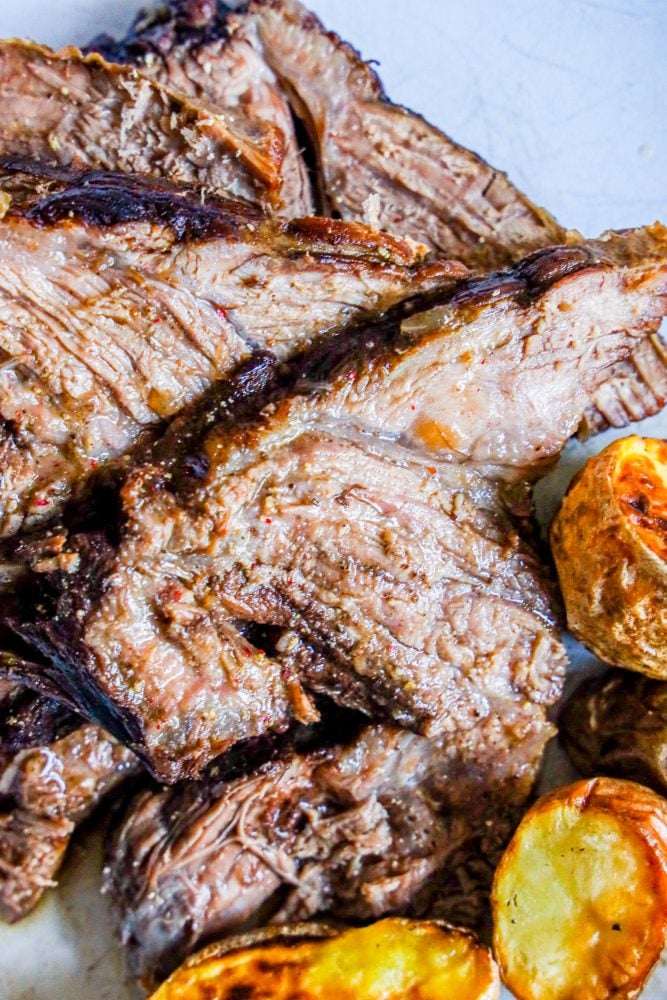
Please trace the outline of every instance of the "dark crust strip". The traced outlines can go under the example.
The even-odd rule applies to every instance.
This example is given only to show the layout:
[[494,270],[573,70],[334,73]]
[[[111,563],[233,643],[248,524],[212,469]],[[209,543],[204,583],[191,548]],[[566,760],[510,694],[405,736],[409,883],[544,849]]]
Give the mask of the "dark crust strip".
[[[118,709],[113,702],[102,696],[94,679],[91,653],[82,642],[80,621],[100,593],[107,574],[113,570],[115,549],[101,532],[76,536],[81,572],[86,580],[86,587],[69,586],[70,580],[64,579],[65,586],[58,587],[55,578],[63,574],[45,574],[44,586],[39,595],[24,591],[29,582],[20,584],[8,604],[7,623],[21,639],[31,645],[47,662],[37,671],[28,671],[24,678],[26,683],[40,689],[46,682],[61,690],[65,701],[77,704],[85,715],[95,719],[122,743],[131,748],[141,740],[141,731],[136,720],[129,714]],[[32,606],[41,620],[18,622],[13,611],[21,602]]]
[[0,758],[5,755],[12,755],[25,749],[47,745],[70,733],[82,723],[80,717],[63,705],[61,701],[41,695],[23,686],[17,686],[8,697],[0,701]]
[[169,0],[148,13],[140,11],[124,39],[117,40],[107,34],[102,34],[91,41],[82,51],[86,54],[97,52],[110,62],[125,63],[138,62],[150,53],[165,54],[176,48],[191,50],[218,40],[223,40],[228,36],[227,17],[232,9],[221,0]]
[[23,174],[51,185],[51,189],[28,200],[27,205],[12,206],[11,212],[28,218],[35,226],[51,226],[74,217],[86,225],[106,227],[133,222],[156,223],[170,227],[179,241],[235,237],[250,224],[261,222],[265,218],[259,210],[243,202],[216,198],[203,201],[197,192],[187,188],[183,189],[164,181],[105,171],[80,172],[53,167],[27,160],[0,160],[0,172],[10,176]]

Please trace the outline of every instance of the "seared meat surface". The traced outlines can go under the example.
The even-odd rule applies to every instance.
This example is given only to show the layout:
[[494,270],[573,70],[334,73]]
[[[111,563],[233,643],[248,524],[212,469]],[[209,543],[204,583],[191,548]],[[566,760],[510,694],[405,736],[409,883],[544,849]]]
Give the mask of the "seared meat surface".
[[380,313],[462,271],[459,265],[418,265],[419,251],[413,243],[374,233],[361,225],[314,219],[274,222],[247,206],[224,200],[202,201],[168,185],[117,174],[97,173],[59,179],[57,170],[41,178],[7,173],[3,186],[11,202],[0,224],[0,397],[2,474],[0,478],[0,531],[5,535],[55,516],[77,482],[106,461],[128,451],[143,430],[171,416],[260,346],[284,358],[324,332]]
[[[69,561],[65,571],[44,556],[48,538],[36,555],[36,580],[46,610],[37,623],[29,609],[12,617],[13,626],[51,659],[50,674],[81,707],[139,753],[158,777],[168,781],[197,774],[209,760],[239,740],[313,716],[310,691],[325,691],[341,704],[379,713],[429,735],[464,733],[519,699],[530,717],[539,718],[559,692],[564,656],[554,631],[551,595],[537,561],[517,533],[510,514],[521,510],[521,486],[558,455],[604,376],[665,312],[667,281],[665,230],[658,226],[593,242],[539,252],[505,273],[455,285],[434,308],[395,324],[378,325],[352,340],[339,337],[292,368],[293,387],[274,397],[259,417],[236,420],[227,395],[220,410],[228,415],[198,442],[187,436],[186,456],[179,447],[179,425],[161,445],[165,461],[133,470],[123,486],[118,534],[89,531],[66,540],[57,557]],[[254,627],[275,630],[270,642],[253,643]]]
[[207,0],[172,0],[170,4],[160,6],[149,17],[142,13],[124,41],[117,42],[107,36],[102,36],[91,43],[87,51],[97,51],[110,61],[135,65],[144,75],[222,115],[232,110],[236,116],[248,120],[248,129],[265,130],[267,121],[276,127],[271,152],[281,182],[279,211],[286,216],[292,217],[311,214],[315,207],[307,168],[300,149],[288,100],[280,84],[251,35],[252,25],[232,16],[227,5]]
[[371,725],[348,743],[305,754],[289,753],[229,783],[215,780],[139,796],[113,838],[105,871],[106,885],[117,907],[122,943],[128,951],[130,968],[148,987],[167,975],[184,957],[208,939],[271,920],[278,923],[324,915],[338,919],[369,920],[390,912],[435,916],[467,925],[480,921],[494,865],[529,792],[550,727],[519,717],[482,725],[463,739],[427,738],[385,725]]
[[19,920],[32,910],[46,888],[53,885],[71,837],[77,825],[87,818],[102,798],[138,768],[133,754],[94,725],[84,725],[50,744],[26,750],[0,760],[0,916],[9,921]]

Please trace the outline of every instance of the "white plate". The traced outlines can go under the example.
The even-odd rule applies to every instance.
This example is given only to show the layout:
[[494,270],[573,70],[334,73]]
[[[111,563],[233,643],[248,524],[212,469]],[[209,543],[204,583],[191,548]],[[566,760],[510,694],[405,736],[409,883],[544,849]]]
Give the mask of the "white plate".
[[[548,207],[563,223],[592,236],[605,229],[641,225],[659,217],[667,223],[667,127],[664,111],[667,77],[664,43],[667,36],[667,3],[663,0],[492,0],[468,0],[459,4],[435,0],[312,0],[311,6],[342,36],[379,61],[389,96],[417,110],[506,172],[534,200]],[[114,944],[111,915],[99,893],[99,842],[89,835],[76,843],[57,892],[51,892],[33,916],[13,929],[0,926],[0,1000],[130,1000],[136,995],[124,979],[122,956]],[[83,42],[102,30],[121,32],[140,4],[135,0],[0,0],[0,36],[28,36],[55,46]],[[570,476],[592,450],[599,450],[612,436],[604,435],[586,447],[570,445],[558,470],[540,489],[540,512],[545,516],[552,511]],[[659,1000],[667,995],[667,968],[661,969],[644,992],[644,1000]],[[644,424],[644,432],[667,438],[667,414]],[[584,670],[591,659],[573,646],[576,666]]]

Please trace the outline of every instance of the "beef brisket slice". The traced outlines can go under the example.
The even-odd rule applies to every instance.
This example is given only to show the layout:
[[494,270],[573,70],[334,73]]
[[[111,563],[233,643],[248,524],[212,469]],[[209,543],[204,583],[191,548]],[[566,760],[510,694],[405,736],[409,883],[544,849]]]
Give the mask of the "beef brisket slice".
[[150,78],[220,114],[232,113],[248,120],[248,127],[261,131],[269,121],[276,128],[271,153],[281,180],[279,212],[290,217],[312,214],[315,206],[306,164],[301,154],[289,103],[273,71],[261,56],[260,47],[247,36],[251,26],[235,24],[231,35],[228,20],[229,9],[224,4],[197,0],[173,0],[168,4],[162,5],[149,15],[141,14],[126,38],[118,43],[105,35],[92,42],[87,51],[98,51],[109,61],[134,64],[144,76]]
[[0,156],[33,158],[57,165],[116,170],[192,184],[230,196],[269,206],[280,199],[281,178],[273,156],[274,128],[266,124],[269,135],[248,134],[245,119],[238,120],[230,111],[223,117],[139,75],[136,70],[107,64],[99,55],[82,56],[75,48],[56,53],[30,42],[0,42]]
[[374,225],[416,237],[439,253],[465,261],[471,267],[482,269],[501,267],[545,244],[562,242],[565,232],[547,213],[531,204],[502,174],[413,113],[389,102],[376,74],[354,49],[332,33],[327,33],[315,16],[294,0],[256,0],[238,18],[239,26],[259,42],[263,56],[290,94],[296,111],[304,118],[316,144],[324,192],[334,210],[344,218],[370,220]]
[[259,347],[283,357],[300,349],[319,334],[378,313],[433,286],[460,266],[412,264],[420,256],[414,244],[377,234],[360,225],[323,220],[270,221],[255,210],[234,202],[198,199],[166,184],[100,172],[62,180],[7,174],[3,186],[11,201],[0,226],[0,456],[0,529],[5,536],[57,513],[76,482],[108,459],[127,452],[142,430],[174,414]]
[[294,752],[264,765],[251,776],[141,795],[119,828],[110,847],[105,879],[119,916],[120,934],[132,970],[147,987],[166,976],[183,958],[208,940],[268,921],[279,923],[322,915],[337,919],[368,920],[392,912],[443,918],[459,924],[477,925],[483,913],[494,867],[529,792],[549,727],[508,716],[500,726],[481,725],[467,738],[432,740],[387,726],[372,725],[348,744],[301,755]]
[[75,828],[89,815],[102,798],[137,768],[136,757],[96,726],[84,725],[51,744],[18,753],[0,763],[0,914],[10,922],[22,918],[36,905],[45,889],[52,886]]
[[[386,713],[405,725],[430,733],[465,731],[519,696],[538,716],[558,692],[565,659],[553,629],[552,597],[538,564],[504,512],[505,498],[557,456],[610,367],[622,360],[666,307],[667,269],[665,230],[657,227],[537,253],[508,272],[457,284],[435,308],[404,321],[401,328],[376,327],[349,340],[346,356],[335,341],[337,372],[328,386],[318,382],[334,362],[319,350],[295,368],[299,386],[244,423],[224,419],[198,444],[190,438],[188,465],[145,466],[130,474],[123,488],[120,543],[89,534],[70,539],[62,554],[83,568],[45,574],[40,621],[28,602],[13,625],[52,659],[54,678],[81,706],[142,755],[155,774],[168,781],[192,775],[231,743],[311,715],[307,691],[323,690],[345,705]],[[270,643],[252,641],[256,626],[274,631]]]
[[[317,19],[294,0],[255,0],[238,20],[245,33],[260,43],[262,53],[291,96],[296,112],[304,118],[316,143],[324,193],[332,209],[344,218],[369,220],[375,226],[410,235],[431,246],[437,252],[464,261],[470,268],[480,270],[501,266],[522,257],[532,249],[564,241],[565,232],[544,210],[535,207],[505,176],[416,115],[388,102],[376,73],[353,48],[325,30]],[[656,413],[667,400],[667,361],[664,343],[652,329],[653,339],[645,341],[600,387],[591,400],[581,429],[585,433],[628,423]]]

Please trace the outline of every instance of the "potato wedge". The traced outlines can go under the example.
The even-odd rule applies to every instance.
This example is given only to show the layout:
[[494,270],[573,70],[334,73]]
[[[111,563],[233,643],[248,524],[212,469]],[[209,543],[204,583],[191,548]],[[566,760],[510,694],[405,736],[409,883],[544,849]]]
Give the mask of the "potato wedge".
[[230,939],[210,947],[191,958],[160,987],[150,1000],[263,1000],[362,1000],[494,1000],[500,995],[498,970],[488,949],[479,944],[471,933],[436,922],[389,918],[364,928],[340,931],[320,925],[305,924],[273,928]]
[[567,753],[575,767],[585,776],[606,775],[638,781],[667,797],[667,683],[624,670],[614,670],[601,677],[591,678],[583,683],[568,700],[559,718],[559,734]]
[[551,527],[551,542],[571,631],[606,662],[660,678],[667,677],[667,442],[631,436],[615,442],[589,461],[571,486]]
[[497,869],[492,892],[495,954],[505,983],[519,1000],[624,1000],[637,996],[659,956],[667,938],[667,802],[650,790],[631,782],[598,777],[562,788],[540,799],[524,817]]

